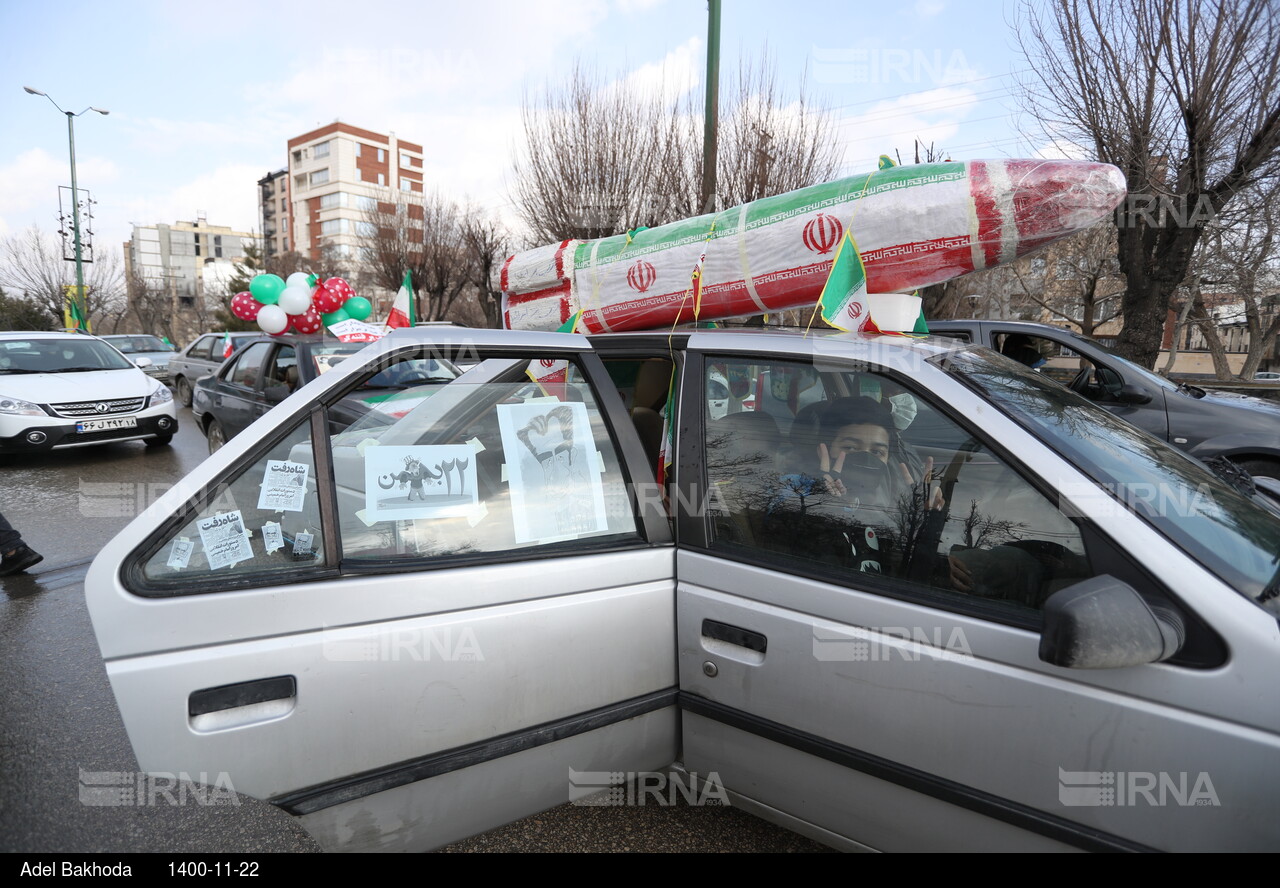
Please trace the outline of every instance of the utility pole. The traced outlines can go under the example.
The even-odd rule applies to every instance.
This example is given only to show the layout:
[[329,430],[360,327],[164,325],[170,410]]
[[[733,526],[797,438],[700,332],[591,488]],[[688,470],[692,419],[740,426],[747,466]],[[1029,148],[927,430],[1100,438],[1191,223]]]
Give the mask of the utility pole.
[[94,107],[86,108],[78,113],[63,110],[47,93],[24,85],[24,90],[30,94],[47,98],[67,119],[70,151],[71,185],[71,198],[73,213],[74,255],[76,279],[76,290],[70,301],[72,306],[69,315],[76,321],[76,329],[89,333],[89,322],[84,282],[82,248],[74,139],[74,119],[92,110],[105,116],[110,113],[106,110]]
[[708,0],[708,20],[707,65],[705,91],[704,147],[701,199],[702,213],[716,212],[717,175],[716,170],[718,123],[718,96],[721,0]]

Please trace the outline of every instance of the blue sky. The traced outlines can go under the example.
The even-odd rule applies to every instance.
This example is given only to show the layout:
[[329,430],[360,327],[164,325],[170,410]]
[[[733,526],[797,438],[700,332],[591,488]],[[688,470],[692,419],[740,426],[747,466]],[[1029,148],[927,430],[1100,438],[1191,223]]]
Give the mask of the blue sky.
[[[115,248],[130,235],[130,226],[207,216],[210,223],[257,229],[256,179],[285,165],[287,139],[336,119],[424,144],[428,185],[501,211],[507,203],[510,160],[520,137],[520,107],[525,96],[562,80],[577,58],[615,76],[701,95],[705,64],[706,0],[599,0],[431,2],[228,0],[210,3],[5,0],[0,6],[0,32],[7,36],[0,77],[0,239],[34,224],[56,231],[58,185],[69,185],[67,124],[46,99],[24,93],[25,84],[45,91],[67,111],[98,105],[112,113],[76,118],[78,183],[96,199],[95,247]],[[1022,62],[1010,27],[1015,0],[903,0],[899,3],[724,0],[722,31],[722,87],[732,77],[742,56],[758,57],[766,46],[775,59],[779,82],[790,92],[807,76],[807,93],[836,115],[849,173],[872,168],[878,155],[898,148],[907,159],[915,135],[934,142],[957,158],[1035,156],[1044,146],[1021,135],[1014,95]]]

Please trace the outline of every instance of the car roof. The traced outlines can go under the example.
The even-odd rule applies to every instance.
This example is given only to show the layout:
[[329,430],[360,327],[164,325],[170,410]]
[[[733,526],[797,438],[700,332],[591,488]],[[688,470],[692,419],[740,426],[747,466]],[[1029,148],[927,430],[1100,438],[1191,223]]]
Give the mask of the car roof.
[[0,331],[0,339],[31,339],[35,338],[50,339],[99,340],[99,337],[81,333],[71,333],[60,331]]

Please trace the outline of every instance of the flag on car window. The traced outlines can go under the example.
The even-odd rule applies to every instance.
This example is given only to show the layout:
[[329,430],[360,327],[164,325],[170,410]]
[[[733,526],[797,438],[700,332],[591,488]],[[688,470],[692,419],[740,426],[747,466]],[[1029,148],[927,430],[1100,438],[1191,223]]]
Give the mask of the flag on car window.
[[401,286],[397,293],[385,325],[389,329],[415,326],[414,315],[414,296],[411,281],[411,274],[406,272]]
[[229,331],[224,335],[223,346],[223,350],[222,355],[224,359],[230,357],[234,351],[233,342]]

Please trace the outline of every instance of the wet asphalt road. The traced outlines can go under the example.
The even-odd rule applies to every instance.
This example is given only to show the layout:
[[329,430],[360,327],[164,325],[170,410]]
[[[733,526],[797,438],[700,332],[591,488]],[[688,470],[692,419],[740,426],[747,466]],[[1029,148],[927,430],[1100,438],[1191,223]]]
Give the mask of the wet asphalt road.
[[[171,447],[152,450],[137,442],[62,451],[41,456],[0,457],[0,510],[45,559],[29,575],[0,578],[0,839],[0,852],[104,852],[227,853],[305,852],[319,849],[291,817],[268,804],[237,794],[235,804],[170,806],[158,795],[159,804],[86,805],[81,798],[100,799],[92,781],[105,772],[136,774],[138,767],[107,680],[84,602],[82,578],[95,553],[136,515],[207,456],[206,442],[191,420],[190,409],[178,409],[181,428]],[[730,807],[641,808],[564,806],[446,848],[451,852],[527,851],[772,852],[823,851],[823,847]]]

